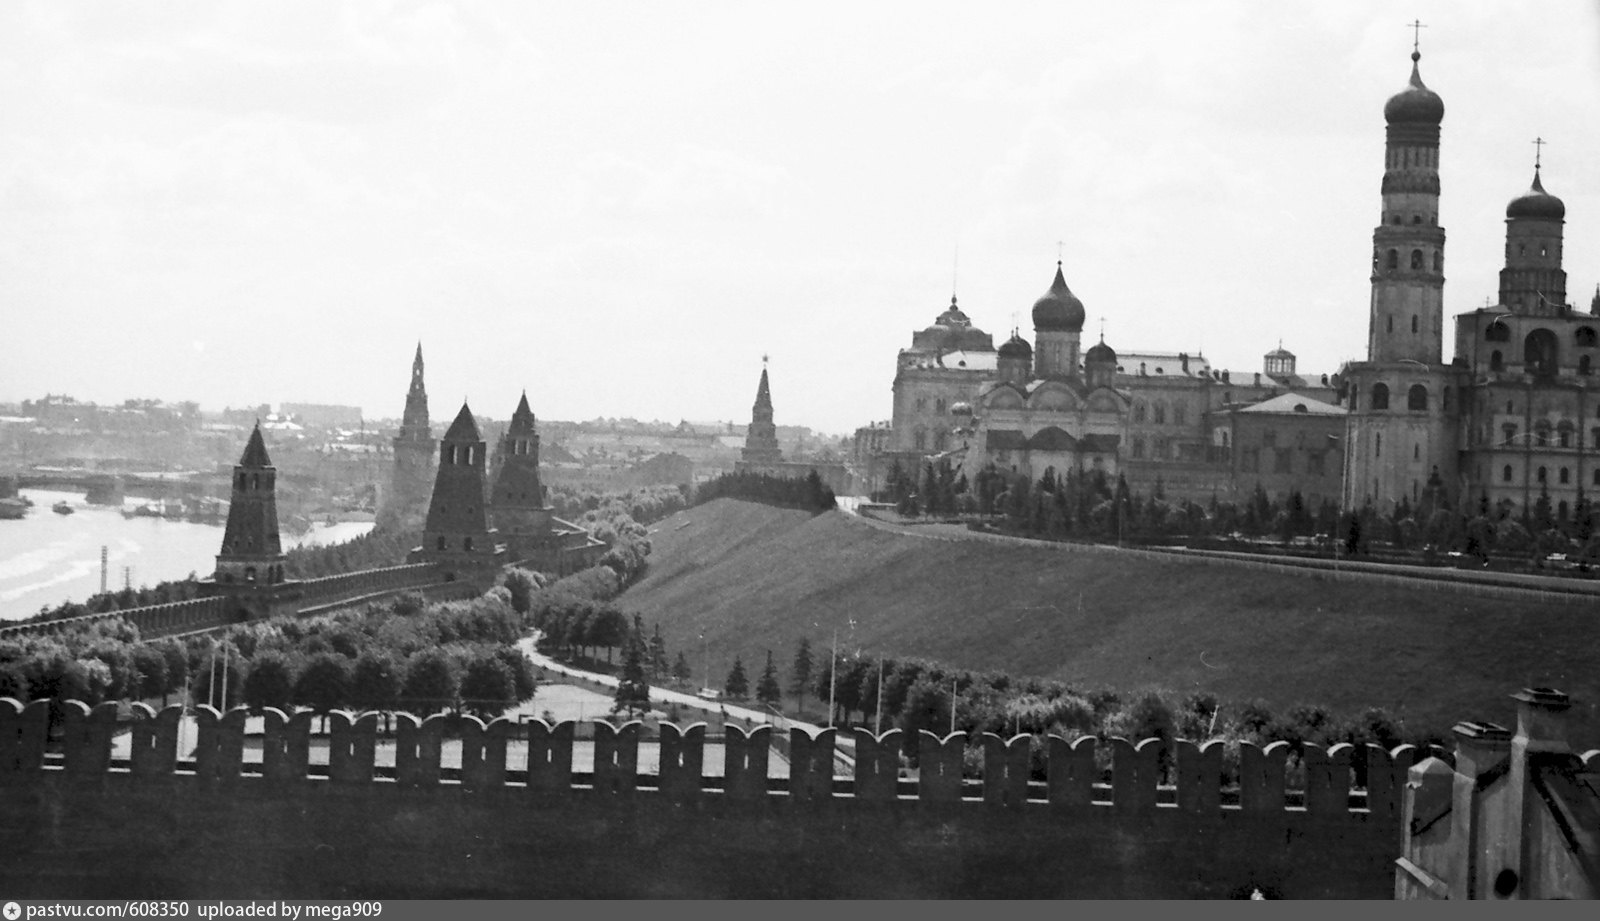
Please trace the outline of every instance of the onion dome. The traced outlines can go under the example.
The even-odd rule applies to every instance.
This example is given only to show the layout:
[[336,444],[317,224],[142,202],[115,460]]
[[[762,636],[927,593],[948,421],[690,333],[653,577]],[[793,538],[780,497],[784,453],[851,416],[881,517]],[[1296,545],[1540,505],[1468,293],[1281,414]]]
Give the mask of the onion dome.
[[962,416],[971,416],[973,412],[971,404],[967,402],[961,401],[951,405],[950,409],[951,415]]
[[1538,166],[1529,191],[1511,201],[1506,208],[1506,219],[1532,219],[1552,221],[1564,221],[1565,207],[1561,199],[1546,192],[1542,186]]
[[1418,63],[1421,55],[1415,51],[1412,56],[1413,70],[1408,87],[1389,99],[1384,108],[1385,121],[1391,125],[1402,124],[1438,125],[1444,117],[1444,105],[1439,95],[1428,89],[1421,80]]
[[1014,331],[1012,337],[999,347],[997,357],[1001,359],[1013,359],[1032,360],[1032,347]]
[[1117,353],[1102,340],[1085,352],[1085,364],[1096,363],[1115,364],[1117,360]]
[[1084,304],[1068,289],[1059,260],[1058,268],[1049,291],[1035,303],[1032,309],[1032,320],[1036,331],[1080,332],[1085,319]]

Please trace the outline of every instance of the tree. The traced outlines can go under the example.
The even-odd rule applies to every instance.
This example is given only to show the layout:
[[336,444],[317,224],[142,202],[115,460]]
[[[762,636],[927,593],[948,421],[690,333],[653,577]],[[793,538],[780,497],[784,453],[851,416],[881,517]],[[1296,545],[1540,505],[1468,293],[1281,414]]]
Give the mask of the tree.
[[336,653],[318,653],[308,659],[295,681],[293,688],[293,698],[296,703],[323,712],[349,705],[351,678],[350,660]]
[[757,700],[763,704],[775,707],[781,702],[781,690],[771,651],[768,650],[764,670],[757,684],[756,695]]
[[407,664],[406,673],[401,692],[401,702],[405,709],[414,711],[419,715],[429,715],[442,709],[454,706],[460,682],[458,670],[453,660],[440,650],[430,650],[412,657]]
[[367,649],[357,658],[352,669],[350,701],[352,705],[362,710],[386,713],[396,709],[401,686],[400,668],[393,656],[383,650]]
[[806,690],[812,678],[813,662],[810,644],[807,638],[802,637],[799,641],[791,670],[790,692],[797,696],[796,712],[803,708],[803,702]]
[[671,676],[675,682],[681,684],[689,681],[692,676],[692,672],[683,652],[679,651],[671,670]]
[[511,607],[519,614],[526,615],[531,607],[533,593],[540,587],[533,573],[520,568],[513,568],[506,575],[504,584],[510,595]]
[[623,670],[615,692],[612,713],[624,712],[630,717],[636,712],[646,712],[650,709],[649,686],[645,677],[643,661],[644,647],[641,642],[630,642],[625,650]]
[[296,683],[296,663],[284,652],[273,650],[259,652],[252,661],[249,673],[245,680],[244,699],[245,704],[255,710],[271,707],[286,709],[293,703]]
[[648,671],[652,679],[658,681],[668,674],[670,668],[665,643],[660,633],[659,624],[655,624],[653,635],[650,640],[647,657],[648,665]]
[[726,679],[724,688],[726,696],[735,699],[742,699],[747,697],[749,692],[748,680],[742,665],[742,659],[736,656],[735,662]]
[[494,650],[495,655],[507,668],[513,680],[513,687],[516,701],[528,701],[534,696],[537,686],[537,678],[534,672],[532,663],[521,649],[513,645],[501,645]]
[[473,657],[467,664],[460,686],[460,695],[463,708],[483,719],[493,718],[504,712],[515,700],[515,689],[513,677],[507,665],[491,652]]

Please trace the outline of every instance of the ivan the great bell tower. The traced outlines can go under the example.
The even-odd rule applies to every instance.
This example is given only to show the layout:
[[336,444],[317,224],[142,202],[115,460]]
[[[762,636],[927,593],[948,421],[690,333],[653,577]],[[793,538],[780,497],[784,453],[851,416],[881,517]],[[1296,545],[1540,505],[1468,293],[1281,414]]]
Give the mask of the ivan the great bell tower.
[[1342,505],[1349,510],[1369,504],[1386,513],[1403,499],[1414,506],[1426,499],[1447,501],[1456,492],[1457,453],[1453,413],[1460,371],[1442,362],[1445,230],[1439,225],[1439,153],[1444,104],[1438,95],[1425,86],[1420,75],[1420,53],[1414,48],[1409,86],[1389,99],[1383,109],[1387,126],[1380,221],[1373,233],[1367,360],[1345,366],[1350,417],[1345,440],[1346,478]]

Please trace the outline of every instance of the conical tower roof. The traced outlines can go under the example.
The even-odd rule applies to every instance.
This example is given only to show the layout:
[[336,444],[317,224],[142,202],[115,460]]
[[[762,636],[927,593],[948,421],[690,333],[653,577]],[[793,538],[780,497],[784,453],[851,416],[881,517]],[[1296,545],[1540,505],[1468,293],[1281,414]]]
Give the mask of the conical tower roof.
[[511,418],[508,432],[512,434],[520,434],[533,431],[536,420],[527,400],[525,390]]
[[444,441],[463,442],[479,442],[483,440],[468,404],[464,402],[460,410],[444,436]]
[[772,406],[768,374],[765,365],[761,372],[755,404],[756,409],[771,410]]
[[264,441],[258,421],[249,438],[245,449],[239,461],[239,466],[262,468],[273,466],[264,445]]

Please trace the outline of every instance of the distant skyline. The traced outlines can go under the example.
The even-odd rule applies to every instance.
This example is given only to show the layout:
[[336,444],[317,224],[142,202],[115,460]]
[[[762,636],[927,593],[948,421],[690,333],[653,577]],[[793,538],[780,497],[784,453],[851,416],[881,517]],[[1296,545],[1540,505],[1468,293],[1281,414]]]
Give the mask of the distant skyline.
[[82,400],[194,399],[208,410],[288,401],[359,405],[371,419],[400,416],[416,341],[423,343],[432,416],[449,418],[465,397],[480,416],[508,418],[524,388],[540,419],[747,420],[766,353],[777,422],[837,434],[889,417],[895,353],[958,296],[961,308],[1000,344],[1047,288],[1060,252],[1069,286],[1086,304],[1085,343],[1104,335],[1119,351],[1199,351],[1216,367],[1251,373],[1281,340],[1311,376],[1365,356],[1371,234],[1378,219],[1386,99],[1407,84],[1413,19],[1421,19],[1422,79],[1445,100],[1441,161],[1447,316],[1479,307],[1497,294],[1506,202],[1530,186],[1536,137],[1543,137],[1544,188],[1565,200],[1568,300],[1587,311],[1600,266],[1600,2],[1232,3],[818,3],[794,8],[728,3],[11,3],[0,6],[0,186],[0,401],[66,392]]

